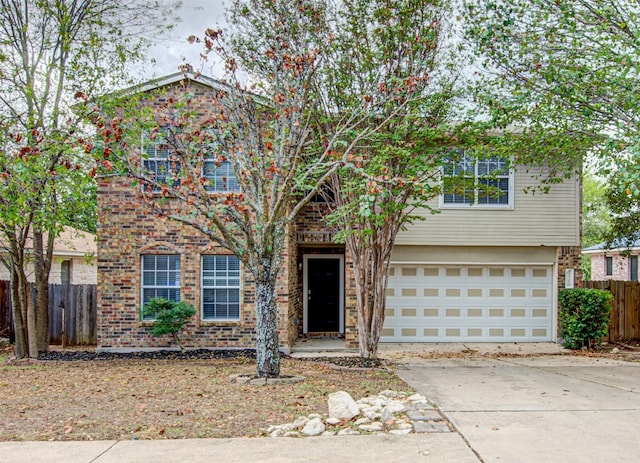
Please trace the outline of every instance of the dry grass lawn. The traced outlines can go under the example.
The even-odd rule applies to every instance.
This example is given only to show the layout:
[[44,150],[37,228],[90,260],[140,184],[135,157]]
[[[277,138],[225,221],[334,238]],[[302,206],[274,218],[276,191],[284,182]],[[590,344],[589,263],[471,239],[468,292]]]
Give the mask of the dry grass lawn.
[[156,439],[240,437],[258,437],[270,424],[283,424],[303,415],[327,412],[326,400],[329,393],[344,389],[356,399],[388,389],[410,391],[408,387],[393,374],[385,370],[345,370],[310,361],[282,359],[282,374],[305,376],[306,380],[300,383],[259,386],[241,385],[229,382],[229,375],[236,373],[251,374],[255,372],[254,360],[248,359],[164,360],[104,360],[63,362],[53,361],[31,363],[9,362],[6,348],[0,357],[0,440],[43,440]]

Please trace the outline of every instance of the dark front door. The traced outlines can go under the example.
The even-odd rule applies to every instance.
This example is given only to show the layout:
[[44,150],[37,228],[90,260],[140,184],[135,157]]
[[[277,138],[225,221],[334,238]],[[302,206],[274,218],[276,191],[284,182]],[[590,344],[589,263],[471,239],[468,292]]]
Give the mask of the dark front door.
[[340,328],[340,258],[308,258],[307,263],[307,328],[308,332],[338,332]]

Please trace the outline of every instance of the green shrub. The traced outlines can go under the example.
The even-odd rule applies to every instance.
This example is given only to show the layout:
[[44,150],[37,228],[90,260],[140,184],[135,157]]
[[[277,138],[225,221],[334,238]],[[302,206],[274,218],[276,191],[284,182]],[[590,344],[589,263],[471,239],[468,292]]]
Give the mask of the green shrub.
[[153,298],[143,307],[142,311],[143,317],[154,317],[151,333],[155,338],[167,334],[171,334],[181,351],[185,350],[178,336],[178,334],[184,327],[190,318],[191,318],[197,313],[193,306],[183,301],[178,302],[169,300],[162,298]]
[[564,346],[571,349],[589,348],[600,343],[602,338],[607,335],[609,326],[611,307],[612,294],[607,291],[595,289],[564,289],[559,292],[560,316],[561,329],[559,334],[564,340]]

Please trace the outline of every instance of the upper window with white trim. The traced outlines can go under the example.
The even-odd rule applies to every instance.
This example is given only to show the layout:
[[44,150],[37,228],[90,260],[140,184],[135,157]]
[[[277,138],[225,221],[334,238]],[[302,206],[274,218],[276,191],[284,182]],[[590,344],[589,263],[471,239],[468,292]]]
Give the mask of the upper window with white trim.
[[214,159],[208,159],[204,161],[203,177],[207,179],[206,189],[210,192],[230,192],[239,191],[240,187],[232,166],[229,161],[223,161],[221,162]]
[[[180,255],[159,255],[154,254],[141,256],[141,263],[142,283],[141,287],[142,295],[142,306],[146,306],[153,298],[161,298],[177,302],[180,301],[181,272]],[[151,319],[154,317],[144,317],[144,319]]]
[[[152,134],[143,131],[142,137],[143,167],[146,174],[153,178],[158,185],[166,185],[170,187],[180,186],[181,163],[174,154],[174,149],[169,141],[166,129],[162,129]],[[204,160],[201,175],[208,180],[205,189],[210,192],[230,192],[239,191],[240,187],[230,161],[219,159],[212,155],[216,149],[212,146],[210,156]],[[160,187],[156,185],[153,189],[154,193],[160,191]]]
[[513,208],[513,172],[509,169],[507,161],[498,157],[480,158],[475,158],[464,152],[445,166],[443,171],[444,191],[441,197],[441,207],[467,207],[471,206],[498,207]]
[[201,276],[202,280],[201,291],[201,320],[227,321],[231,320],[236,321],[240,319],[240,261],[236,256],[228,255],[203,255],[201,265]]
[[[142,133],[142,151],[144,155],[143,162],[143,166],[145,174],[153,178],[158,184],[162,185],[175,186],[179,184],[180,165],[176,159],[171,159],[171,150],[168,142],[166,138],[166,131],[162,130],[153,134],[153,136],[146,132]],[[154,187],[152,191],[159,191],[159,187]]]

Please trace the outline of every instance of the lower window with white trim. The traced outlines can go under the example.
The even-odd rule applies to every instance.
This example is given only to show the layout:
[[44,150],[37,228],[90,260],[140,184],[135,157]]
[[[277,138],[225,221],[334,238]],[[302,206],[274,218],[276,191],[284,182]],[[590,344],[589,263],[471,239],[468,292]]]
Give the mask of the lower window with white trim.
[[[152,298],[161,298],[173,301],[180,301],[181,270],[180,265],[180,255],[157,255],[143,255],[141,259],[142,285],[142,306],[147,305]],[[152,320],[153,316],[144,316],[143,320]]]
[[240,261],[236,256],[228,255],[203,255],[201,263],[201,318],[205,321],[236,321],[240,319]]

